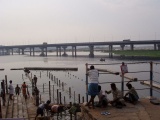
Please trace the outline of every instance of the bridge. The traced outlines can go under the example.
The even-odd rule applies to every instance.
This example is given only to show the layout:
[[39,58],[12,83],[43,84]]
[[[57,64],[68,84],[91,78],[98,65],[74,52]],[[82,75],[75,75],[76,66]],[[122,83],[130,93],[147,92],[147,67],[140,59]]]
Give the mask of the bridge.
[[[101,42],[91,42],[73,43],[66,43],[52,44],[48,44],[44,42],[43,44],[24,45],[20,45],[6,46],[0,46],[0,55],[4,55],[8,54],[8,55],[12,54],[13,55],[15,49],[16,49],[18,53],[24,55],[25,52],[27,52],[26,49],[28,49],[28,51],[30,54],[30,56],[35,56],[35,48],[39,48],[41,51],[41,56],[47,56],[48,49],[46,48],[52,47],[50,48],[55,48],[57,57],[58,56],[67,56],[67,47],[70,47],[72,52],[72,57],[77,57],[77,47],[81,46],[84,47],[88,47],[89,49],[89,57],[94,57],[94,47],[97,46],[102,46],[106,47],[106,51],[108,47],[109,55],[109,57],[112,57],[112,51],[114,47],[115,46],[119,45],[122,50],[124,50],[125,46],[128,45],[130,46],[130,50],[134,50],[134,46],[139,45],[152,45],[154,46],[154,50],[160,50],[160,40],[144,40],[138,41],[122,40],[124,41],[119,41]],[[63,51],[63,55],[62,53]]]

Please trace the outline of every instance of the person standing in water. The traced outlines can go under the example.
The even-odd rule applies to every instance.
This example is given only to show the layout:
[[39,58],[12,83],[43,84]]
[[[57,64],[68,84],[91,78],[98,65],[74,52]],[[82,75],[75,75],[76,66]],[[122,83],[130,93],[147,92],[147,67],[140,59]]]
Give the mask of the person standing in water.
[[9,90],[9,96],[10,100],[13,100],[14,89],[12,84],[12,80],[8,81],[10,82],[10,84],[8,88]]
[[18,87],[18,83],[15,89],[16,96],[17,95],[21,94],[20,93],[20,89],[21,90],[19,86]]

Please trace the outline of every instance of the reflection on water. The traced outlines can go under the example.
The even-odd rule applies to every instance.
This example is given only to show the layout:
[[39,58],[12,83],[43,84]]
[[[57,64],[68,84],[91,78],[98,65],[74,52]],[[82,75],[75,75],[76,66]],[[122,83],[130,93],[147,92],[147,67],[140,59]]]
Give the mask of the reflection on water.
[[[76,58],[72,57],[58,57],[54,56],[44,57],[34,56],[36,57],[25,55],[27,56],[14,55],[12,56],[0,56],[0,68],[4,68],[6,70],[4,71],[0,71],[0,78],[3,80],[6,74],[8,76],[8,80],[12,79],[13,81],[14,87],[17,83],[22,85],[23,81],[24,81],[28,80],[27,79],[24,75],[23,71],[20,70],[14,71],[9,70],[12,68],[37,67],[73,67],[78,68],[78,71],[50,71],[50,73],[57,79],[61,81],[59,82],[64,82],[65,86],[65,91],[62,92],[62,96],[67,96],[66,100],[70,101],[69,97],[68,96],[69,87],[71,87],[72,95],[73,95],[75,90],[75,94],[78,98],[78,94],[85,97],[86,95],[86,87],[85,83],[86,81],[86,77],[85,75],[86,71],[85,64],[87,63],[94,64],[98,64],[121,63],[122,61],[123,60],[118,60],[106,58],[104,62],[100,62],[99,58],[77,57]],[[51,82],[52,87],[54,84],[54,90],[58,89],[57,85],[52,80],[47,77],[47,71],[31,71],[32,75],[36,75],[38,78],[38,84],[42,94],[45,96],[47,91],[48,91],[48,87],[49,79]],[[100,83],[107,82],[121,82],[121,78],[119,75],[105,74],[100,74],[99,79]],[[150,65],[148,64],[128,64],[128,66],[129,72],[134,71],[150,71]],[[128,75],[139,79],[140,80],[149,80],[150,76],[149,72],[141,72],[137,73],[128,73]],[[120,72],[120,64],[118,65],[95,65],[96,68],[100,68],[107,69],[114,71]],[[154,65],[154,71],[158,72],[154,74],[154,80],[159,80],[160,73],[159,66],[160,65]],[[138,94],[142,97],[148,96],[149,94],[149,89],[147,90],[140,90]],[[133,85],[136,89],[148,88],[148,87],[141,85],[140,82],[134,82]],[[102,88],[102,90],[110,90],[110,84],[101,84]],[[155,91],[153,95],[160,97],[160,93],[156,92]],[[98,54],[103,55],[107,53],[105,53],[95,52],[95,54],[100,55]],[[89,53],[85,53],[82,52],[77,54],[81,55],[86,55]],[[121,89],[121,83],[117,83],[118,88]],[[45,86],[45,93],[43,93],[43,89],[42,85],[44,84]],[[109,95],[108,96],[111,100],[112,96],[113,95]],[[130,61],[123,61],[126,62],[132,62]],[[124,90],[127,90],[126,86]],[[46,100],[46,97],[42,97],[45,98]]]

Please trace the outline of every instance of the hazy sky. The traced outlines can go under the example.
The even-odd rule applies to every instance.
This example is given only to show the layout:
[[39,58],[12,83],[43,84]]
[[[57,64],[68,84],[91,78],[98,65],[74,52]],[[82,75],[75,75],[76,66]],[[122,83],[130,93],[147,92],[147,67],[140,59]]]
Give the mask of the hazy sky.
[[0,0],[0,45],[40,44],[44,42],[53,43],[87,42],[113,41],[120,41],[124,39],[139,40],[160,40],[160,0]]

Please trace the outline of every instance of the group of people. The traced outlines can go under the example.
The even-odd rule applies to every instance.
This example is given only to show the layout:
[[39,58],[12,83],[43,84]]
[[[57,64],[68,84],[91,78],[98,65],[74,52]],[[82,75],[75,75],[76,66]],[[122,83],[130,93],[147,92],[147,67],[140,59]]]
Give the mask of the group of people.
[[[107,89],[104,93],[101,89],[101,85],[100,87],[98,78],[99,76],[98,69],[97,71],[93,65],[91,67],[90,65],[90,70],[88,71],[88,75],[90,79],[88,83],[88,95],[90,95],[91,96],[89,102],[85,105],[88,106],[90,109],[92,105],[93,110],[96,107],[94,107],[95,105],[94,100],[96,96],[97,95],[98,95],[99,101],[99,106],[104,107],[105,107],[109,104],[108,103],[115,107],[120,108],[125,105],[124,101],[126,101],[134,104],[138,101],[139,97],[135,89],[129,81],[126,85],[128,88],[129,89],[127,93],[123,96],[122,91],[121,91],[117,88],[115,83],[111,83],[110,86],[111,86],[111,90],[107,91]],[[113,100],[109,100],[108,101],[107,94],[109,94],[112,93],[113,95]],[[128,73],[128,70],[126,70],[126,66],[125,67],[125,69]],[[122,66],[121,69],[121,70],[124,69]],[[126,64],[122,63],[122,65],[124,65]],[[121,73],[124,74],[126,73]]]
[[[18,84],[16,85],[15,90],[15,94],[18,95],[19,95],[22,90],[23,97],[24,96],[26,99],[27,97],[27,93],[29,96],[29,93],[27,89],[27,86],[25,82],[24,81],[21,87],[21,89]],[[12,100],[13,100],[14,90],[14,88],[12,84],[12,79],[11,81],[10,79],[8,88],[9,90],[9,99]]]
[[[15,88],[15,94],[18,95],[19,95],[22,90],[23,97],[24,96],[26,99],[28,94],[29,96],[29,93],[27,89],[27,86],[25,82],[22,82],[24,83],[20,86],[22,87],[19,87],[18,83]],[[14,88],[12,84],[12,79],[11,81],[10,79],[8,88],[9,90],[9,96],[10,100],[13,100],[14,90]],[[38,89],[36,89],[37,87],[37,79],[36,75],[34,75],[33,82],[35,87],[33,88],[36,90],[34,90],[37,95]]]
[[50,100],[46,100],[48,101],[44,103],[41,103],[37,108],[37,112],[35,118],[35,120],[36,120],[37,116],[39,115],[44,116],[44,112],[46,109],[47,113],[49,110],[53,116],[54,113],[59,113],[65,111],[66,107],[65,106],[60,104],[58,105],[59,104],[54,104],[52,105]]

